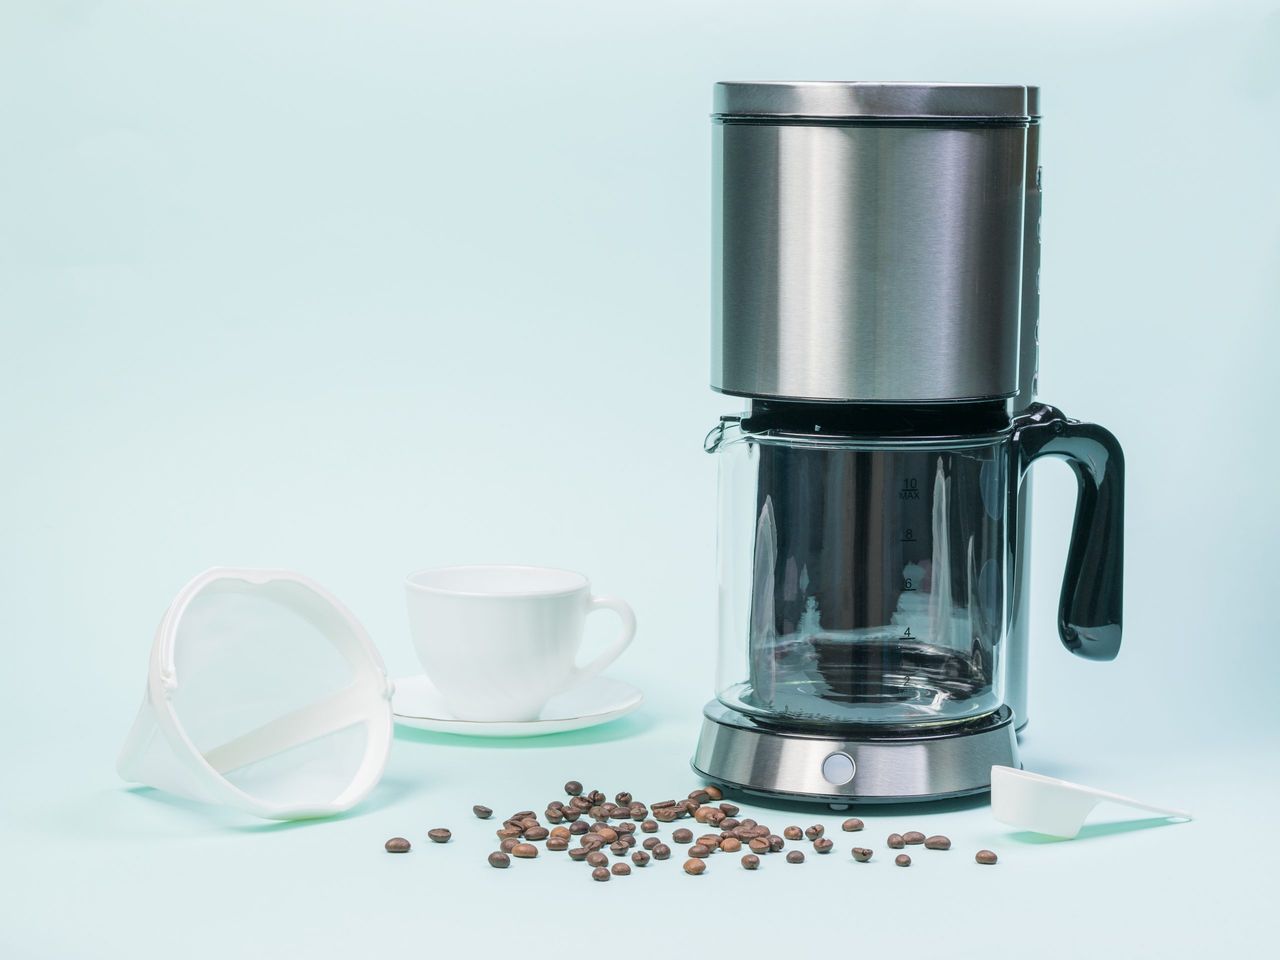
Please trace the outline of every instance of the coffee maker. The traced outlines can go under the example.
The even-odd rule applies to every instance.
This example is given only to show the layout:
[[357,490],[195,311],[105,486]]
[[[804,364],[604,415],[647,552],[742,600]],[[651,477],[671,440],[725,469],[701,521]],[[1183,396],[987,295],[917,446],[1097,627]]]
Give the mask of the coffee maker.
[[1019,85],[812,82],[716,84],[714,117],[712,388],[746,400],[746,410],[720,419],[705,445],[719,460],[717,697],[707,705],[693,765],[705,778],[734,790],[830,803],[928,800],[988,790],[992,765],[1018,765],[1016,731],[1026,721],[1029,466],[1043,455],[1067,460],[1080,487],[1057,620],[1062,643],[1082,658],[1112,660],[1120,645],[1123,548],[1123,454],[1111,433],[1034,400],[1039,247],[1038,89]]

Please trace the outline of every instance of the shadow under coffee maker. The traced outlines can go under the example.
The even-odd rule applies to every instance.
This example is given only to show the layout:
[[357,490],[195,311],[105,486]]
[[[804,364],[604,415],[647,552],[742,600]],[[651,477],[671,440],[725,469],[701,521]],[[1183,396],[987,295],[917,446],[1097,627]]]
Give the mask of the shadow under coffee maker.
[[844,804],[944,798],[987,791],[992,765],[1018,766],[1016,731],[1025,721],[1029,466],[1044,455],[1067,460],[1080,485],[1059,610],[1059,633],[1068,650],[1087,659],[1112,660],[1120,647],[1123,543],[1123,455],[1112,434],[1034,401],[1039,247],[1038,90],[1019,85],[832,83],[723,83],[716,85],[712,387],[748,401],[741,415],[723,417],[706,440],[719,462],[719,647],[716,699],[707,705],[693,767],[711,781],[745,792]]

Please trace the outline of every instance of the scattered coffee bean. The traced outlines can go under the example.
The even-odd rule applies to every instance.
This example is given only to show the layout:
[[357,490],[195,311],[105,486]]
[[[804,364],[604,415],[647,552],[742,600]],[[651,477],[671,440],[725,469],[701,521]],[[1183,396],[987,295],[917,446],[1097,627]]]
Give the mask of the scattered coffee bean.
[[611,876],[609,869],[602,866],[594,868],[591,875],[594,880],[600,882],[604,882],[610,880]]
[[690,843],[693,839],[693,835],[692,831],[686,828],[679,828],[672,832],[672,841],[683,844]]
[[997,863],[997,855],[992,851],[984,849],[979,851],[975,856],[976,863],[985,865],[992,865]]
[[571,832],[569,828],[564,826],[558,826],[550,831],[550,837],[559,837],[567,839],[571,836]]
[[670,847],[662,843],[658,843],[652,850],[652,855],[655,860],[662,861],[669,859],[671,855],[671,851]]
[[852,855],[855,861],[862,863],[868,862],[873,857],[873,852],[870,848],[856,847],[852,849]]
[[502,839],[499,850],[504,853],[510,853],[516,845],[522,842],[516,837],[510,837]]
[[524,835],[525,839],[532,841],[538,841],[546,839],[549,835],[549,830],[541,826],[526,828]]
[[899,834],[894,833],[889,835],[886,841],[888,847],[895,849],[902,849],[905,845],[905,840],[903,836]]
[[720,847],[722,839],[719,835],[713,834],[708,834],[702,836],[697,839],[697,843],[710,848],[714,851]]
[[740,821],[732,817],[728,817],[719,824],[722,831],[729,831],[738,828],[740,825]]
[[522,810],[510,815],[509,820],[521,820],[534,816],[534,810]]
[[409,840],[399,837],[395,837],[386,841],[385,846],[386,851],[392,853],[402,853],[409,852],[411,848],[411,844]]
[[861,819],[857,818],[849,818],[842,823],[842,830],[845,832],[855,832],[863,830],[865,825]]
[[741,863],[744,869],[752,871],[758,869],[760,863],[759,856],[752,854],[745,854],[741,859]]
[[564,821],[564,817],[561,811],[548,809],[544,814],[547,821],[553,824],[558,824]]
[[704,791],[710,799],[718,801],[723,799],[723,793],[717,786],[706,786]]
[[770,852],[770,846],[769,841],[763,838],[757,837],[750,840],[748,846],[753,853],[760,854],[764,854]]
[[720,851],[727,853],[733,853],[739,851],[742,845],[740,840],[731,836],[722,840],[720,844]]
[[661,823],[669,823],[674,821],[679,818],[674,807],[672,808],[666,808],[656,809],[652,811],[652,816]]
[[783,833],[784,838],[791,840],[799,840],[804,838],[804,831],[798,826],[794,826],[785,827]]
[[912,862],[911,856],[905,854],[900,854],[895,857],[895,864],[900,867],[909,867]]
[[483,820],[491,817],[493,813],[492,809],[482,805],[474,805],[472,808],[474,815],[478,818]]
[[779,852],[785,848],[785,842],[782,837],[775,835],[770,835],[766,838],[764,838],[770,852]]
[[687,852],[690,857],[704,859],[712,854],[711,848],[700,843],[691,845]]
[[581,816],[581,811],[575,808],[567,807],[560,810],[562,819],[571,823],[579,820]]
[[650,855],[642,851],[636,851],[631,854],[631,861],[638,867],[646,867],[650,861]]
[[910,831],[902,835],[904,842],[909,845],[919,845],[924,843],[926,839],[925,834],[917,831]]
[[654,810],[672,808],[676,806],[677,801],[673,800],[663,800],[651,804],[651,808]]
[[617,824],[615,829],[621,834],[630,834],[635,832],[636,828],[636,823],[629,821],[622,821]]
[[611,872],[616,876],[629,876],[631,872],[631,866],[625,862],[617,862],[612,865]]
[[545,846],[547,850],[559,852],[567,850],[569,846],[569,842],[567,838],[563,837],[549,837],[546,842]]
[[615,799],[616,803],[621,806],[629,807],[633,801],[633,797],[631,793],[623,791],[616,794]]
[[711,799],[710,793],[702,789],[696,789],[688,794],[688,799],[697,802],[699,805],[704,804]]
[[572,797],[577,797],[582,793],[583,787],[581,783],[572,779],[564,785],[564,790],[566,794]]
[[656,833],[659,828],[657,821],[646,819],[639,825],[642,832],[650,834]]
[[489,854],[488,858],[488,862],[491,867],[502,869],[509,867],[511,860],[506,852],[496,851]]
[[603,792],[596,790],[592,790],[588,796],[588,798],[592,805],[598,805],[604,803],[607,799]]
[[737,817],[741,809],[735,804],[727,802],[721,802],[719,805],[719,809],[728,817]]
[[589,865],[597,867],[602,866],[607,866],[609,862],[607,855],[602,852],[597,850],[589,853],[586,858],[586,861]]
[[576,862],[581,862],[586,860],[590,853],[587,849],[580,847],[568,849],[568,855],[570,859]]
[[428,831],[428,837],[432,842],[439,843],[448,843],[451,837],[451,831],[444,828],[436,828]]
[[803,852],[799,850],[791,850],[786,855],[786,862],[796,864],[803,863],[805,859],[805,856]]
[[647,850],[651,851],[662,842],[659,837],[651,836],[644,839],[642,846]]
[[609,849],[616,856],[625,856],[628,852],[630,848],[629,845],[624,842],[614,842]]
[[569,807],[581,813],[589,809],[592,805],[588,799],[580,796],[574,796],[570,801]]
[[512,855],[518,858],[529,859],[538,857],[538,848],[530,843],[519,843],[510,850]]
[[810,840],[815,840],[824,835],[824,828],[821,824],[816,824],[811,826],[804,831],[806,837]]
[[833,841],[827,838],[821,837],[813,841],[814,851],[820,854],[826,854],[830,852],[834,845]]
[[741,820],[741,826],[745,828],[754,828],[758,826],[757,822],[753,819],[749,818],[745,818]]
[[684,872],[690,875],[700,875],[705,871],[706,865],[704,861],[700,859],[688,859],[683,866]]
[[510,837],[520,837],[523,831],[519,826],[505,826],[494,832],[498,838],[503,839]]
[[581,836],[590,832],[589,825],[584,821],[579,820],[570,823],[567,829],[572,836]]
[[638,802],[633,802],[628,809],[628,815],[634,820],[645,820],[649,815],[649,811],[645,804]]
[[936,850],[949,850],[951,846],[951,841],[946,836],[940,835],[937,835],[926,838],[924,845],[927,849]]
[[596,826],[595,833],[602,838],[605,843],[614,843],[618,838],[618,832],[612,828],[605,826]]

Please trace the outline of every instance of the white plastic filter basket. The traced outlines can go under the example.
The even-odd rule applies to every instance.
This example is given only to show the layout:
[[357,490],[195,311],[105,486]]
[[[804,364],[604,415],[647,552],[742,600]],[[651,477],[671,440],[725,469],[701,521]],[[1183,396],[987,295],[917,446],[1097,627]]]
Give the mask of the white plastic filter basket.
[[311,580],[290,571],[215,569],[195,577],[176,597],[161,622],[152,650],[145,699],[117,762],[122,778],[200,801],[232,807],[266,819],[287,820],[323,817],[343,812],[367,796],[383,774],[392,738],[391,686],[383,662],[362,627],[337,599]]

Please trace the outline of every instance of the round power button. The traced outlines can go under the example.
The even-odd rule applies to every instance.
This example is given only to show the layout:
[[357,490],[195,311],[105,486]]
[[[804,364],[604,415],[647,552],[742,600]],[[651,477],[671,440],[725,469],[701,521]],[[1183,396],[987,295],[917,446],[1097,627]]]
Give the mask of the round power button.
[[828,782],[837,786],[846,784],[852,780],[856,771],[856,765],[853,759],[846,753],[838,752],[827,755],[822,764],[822,776]]

